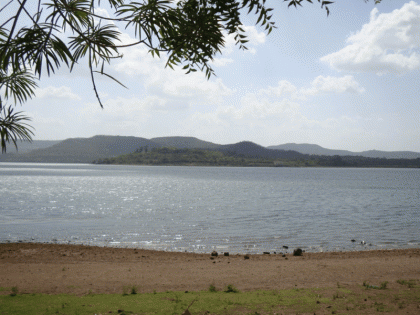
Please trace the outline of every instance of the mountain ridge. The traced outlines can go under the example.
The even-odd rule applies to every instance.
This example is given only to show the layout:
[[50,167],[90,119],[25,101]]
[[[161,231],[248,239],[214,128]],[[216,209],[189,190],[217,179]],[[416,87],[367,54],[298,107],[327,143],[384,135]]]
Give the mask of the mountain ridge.
[[279,145],[270,146],[266,147],[270,149],[285,150],[293,150],[299,152],[303,154],[318,155],[332,156],[336,155],[343,156],[360,156],[374,158],[385,158],[390,159],[394,158],[399,159],[413,159],[420,158],[420,153],[412,151],[392,151],[370,150],[358,152],[354,152],[346,150],[341,150],[327,149],[315,144],[301,143],[303,144],[291,143],[287,143]]
[[[409,151],[386,151],[372,150],[360,152],[353,152],[345,150],[337,150],[327,149],[315,144],[303,144],[289,143],[281,145],[264,147],[250,141],[242,141],[237,143],[224,145],[217,144],[199,139],[194,137],[160,137],[149,139],[130,136],[116,136],[98,135],[88,138],[70,138],[60,141],[45,142],[44,140],[34,140],[34,149],[16,153],[0,154],[0,162],[33,162],[56,163],[91,163],[95,160],[113,157],[134,152],[139,150],[165,147],[218,150],[236,156],[245,156],[267,158],[294,159],[303,159],[307,158],[311,155],[317,155],[332,156],[336,155],[343,156],[358,156],[374,158],[401,159],[413,159],[420,158],[420,153]],[[43,141],[42,145],[43,147],[39,147],[38,141]],[[48,143],[53,145],[45,147]]]

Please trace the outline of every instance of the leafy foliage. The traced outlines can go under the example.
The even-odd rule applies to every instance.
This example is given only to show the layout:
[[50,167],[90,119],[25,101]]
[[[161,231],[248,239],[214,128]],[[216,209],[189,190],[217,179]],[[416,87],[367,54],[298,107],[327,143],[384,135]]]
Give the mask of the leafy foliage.
[[[268,155],[255,156],[251,152],[245,153],[240,153],[233,151],[227,151],[219,149],[204,149],[168,148],[168,147],[148,149],[141,147],[133,153],[114,157],[97,160],[93,163],[100,164],[157,165],[194,166],[230,166],[253,167],[339,167],[385,167],[420,168],[420,158],[414,159],[398,159],[372,158],[357,156],[331,156],[305,155],[297,153],[295,157],[289,157],[285,154],[281,157],[276,157]],[[302,254],[299,248],[294,255]],[[279,151],[285,153],[291,153],[286,151]]]
[[13,107],[9,106],[3,107],[0,103],[0,138],[2,150],[2,154],[6,152],[6,143],[13,142],[17,150],[17,140],[26,140],[31,141],[33,133],[30,128],[32,128],[24,122],[30,120],[30,118],[24,116],[19,112],[14,113]]
[[[252,13],[258,16],[256,23],[264,28],[269,35],[275,26],[271,15],[272,8],[266,7],[265,0],[147,0],[140,1],[118,0],[40,0],[36,1],[18,0],[10,0],[0,8],[0,12],[16,12],[0,25],[0,88],[3,88],[0,97],[2,108],[6,108],[2,102],[12,96],[15,102],[22,103],[32,96],[36,83],[36,79],[40,79],[45,70],[49,76],[65,64],[71,71],[76,64],[87,62],[90,71],[92,84],[100,106],[103,107],[95,84],[95,75],[104,75],[122,85],[119,81],[104,71],[105,64],[109,65],[114,58],[123,58],[120,50],[125,47],[137,45],[145,45],[153,56],[165,53],[168,57],[166,64],[170,68],[181,65],[186,72],[204,71],[208,79],[215,73],[210,64],[216,54],[222,52],[225,34],[233,34],[239,49],[246,49],[247,37],[240,17],[243,12]],[[32,133],[25,124],[17,125],[23,119],[17,120],[15,115],[14,129],[9,129],[12,124],[6,124],[6,117],[1,118],[2,133],[1,144],[4,152],[9,140],[20,139],[30,140]],[[135,33],[136,41],[130,44],[122,44],[119,27],[131,28]],[[111,17],[102,16],[95,13],[102,7],[111,8]],[[289,6],[301,6],[302,0],[285,0]],[[333,2],[317,0],[329,15],[328,5]]]

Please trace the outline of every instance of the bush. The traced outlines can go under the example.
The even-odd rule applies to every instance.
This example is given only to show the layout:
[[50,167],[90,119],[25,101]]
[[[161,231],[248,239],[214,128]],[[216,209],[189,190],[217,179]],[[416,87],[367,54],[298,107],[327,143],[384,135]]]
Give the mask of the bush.
[[227,286],[224,292],[229,293],[237,293],[240,291],[234,287],[234,286],[230,284],[228,285]]
[[216,287],[212,284],[210,285],[208,290],[210,291],[208,292],[217,292],[217,291]]
[[384,281],[386,282],[382,282],[380,286],[380,289],[384,290],[385,289],[386,289],[388,282],[389,281]]
[[302,256],[303,251],[301,250],[303,249],[298,248],[293,251],[293,256]]
[[18,288],[19,287],[15,286],[11,288],[11,291],[10,296],[16,296],[18,293]]

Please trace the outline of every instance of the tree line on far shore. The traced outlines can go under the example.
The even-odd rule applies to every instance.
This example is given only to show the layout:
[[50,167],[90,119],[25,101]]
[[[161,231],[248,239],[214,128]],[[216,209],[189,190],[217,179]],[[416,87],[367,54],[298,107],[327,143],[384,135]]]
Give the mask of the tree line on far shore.
[[254,167],[258,166],[269,167],[373,167],[420,168],[420,158],[414,159],[399,159],[371,158],[359,156],[329,156],[305,155],[299,158],[286,159],[258,156],[251,156],[230,151],[212,150],[207,149],[167,148],[169,147],[148,149],[147,147],[141,147],[133,153],[110,158],[96,160],[92,163],[99,164],[149,165],[202,166],[231,166]]

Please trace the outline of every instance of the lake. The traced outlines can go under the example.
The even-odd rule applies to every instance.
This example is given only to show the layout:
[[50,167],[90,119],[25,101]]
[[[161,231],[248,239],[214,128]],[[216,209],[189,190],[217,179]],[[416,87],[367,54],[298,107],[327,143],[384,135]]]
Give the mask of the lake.
[[279,252],[298,247],[310,252],[420,247],[420,169],[288,168],[198,167],[166,166],[121,166],[111,165],[0,163],[0,243],[21,241],[80,244],[103,246],[130,247],[177,251],[249,253]]

